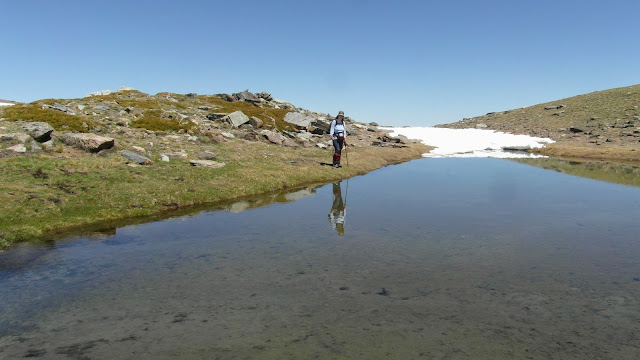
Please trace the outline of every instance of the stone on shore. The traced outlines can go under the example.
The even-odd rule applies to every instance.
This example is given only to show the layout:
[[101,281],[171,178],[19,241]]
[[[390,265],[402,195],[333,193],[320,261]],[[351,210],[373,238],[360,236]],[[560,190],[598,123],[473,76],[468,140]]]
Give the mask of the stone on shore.
[[61,136],[60,139],[64,144],[84,150],[92,152],[98,152],[102,150],[112,148],[116,141],[112,138],[97,135],[90,133],[66,133]]
[[51,134],[55,129],[49,124],[45,122],[31,122],[24,125],[23,129],[37,141],[40,142],[45,142],[51,140]]

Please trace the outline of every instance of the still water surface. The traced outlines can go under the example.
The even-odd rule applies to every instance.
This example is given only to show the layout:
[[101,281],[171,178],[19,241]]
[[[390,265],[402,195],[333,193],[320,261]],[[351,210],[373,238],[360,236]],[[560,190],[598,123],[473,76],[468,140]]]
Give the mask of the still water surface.
[[[211,359],[394,358],[477,359],[514,358],[637,359],[640,355],[640,188],[585,179],[509,161],[492,159],[424,159],[386,168],[345,182],[234,204],[229,211],[206,211],[199,214],[116,229],[116,235],[78,237],[46,245],[24,245],[0,255],[0,358],[87,359],[140,358],[202,358]],[[255,208],[251,206],[273,200],[281,201]]]

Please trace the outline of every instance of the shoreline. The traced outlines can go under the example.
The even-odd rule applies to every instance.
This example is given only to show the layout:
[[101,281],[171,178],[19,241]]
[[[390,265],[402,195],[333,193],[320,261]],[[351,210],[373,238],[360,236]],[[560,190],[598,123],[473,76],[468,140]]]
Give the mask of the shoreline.
[[[9,194],[15,194],[22,185],[27,205],[13,212],[3,200],[4,225],[0,235],[0,252],[22,242],[45,242],[92,232],[107,232],[115,227],[136,224],[179,216],[217,207],[234,201],[277,192],[287,189],[297,189],[363,175],[383,167],[421,158],[431,148],[421,144],[411,144],[402,148],[362,146],[349,148],[349,164],[340,169],[320,165],[321,162],[330,161],[329,151],[316,148],[287,149],[279,146],[261,143],[237,141],[223,144],[219,151],[228,164],[225,168],[215,170],[191,167],[187,160],[153,166],[127,166],[114,154],[105,158],[97,156],[75,158],[56,155],[48,157],[17,157],[3,159],[2,170],[21,168],[21,174],[5,185]],[[35,188],[56,189],[55,197],[45,193],[34,193]],[[30,171],[34,178],[25,183],[24,170]],[[27,204],[37,202],[36,206]],[[101,180],[108,183],[98,184]]]

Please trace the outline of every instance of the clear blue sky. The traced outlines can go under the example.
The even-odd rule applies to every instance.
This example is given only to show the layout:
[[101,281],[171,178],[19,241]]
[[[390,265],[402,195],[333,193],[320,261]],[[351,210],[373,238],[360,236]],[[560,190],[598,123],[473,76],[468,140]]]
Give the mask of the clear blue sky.
[[452,122],[471,116],[530,105],[589,92],[640,83],[640,1],[560,1],[454,1],[376,1],[372,0],[296,1],[172,1],[0,0],[0,45],[0,98],[27,102],[45,98],[77,98],[94,91],[129,86],[151,94],[163,91],[206,94],[243,91],[268,91],[278,98],[311,110],[334,114],[340,110],[360,121],[415,126]]

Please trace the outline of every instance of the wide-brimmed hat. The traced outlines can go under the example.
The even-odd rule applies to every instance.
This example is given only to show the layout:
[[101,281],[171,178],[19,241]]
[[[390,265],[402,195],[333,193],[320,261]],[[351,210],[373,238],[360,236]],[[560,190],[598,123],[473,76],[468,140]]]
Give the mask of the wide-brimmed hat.
[[339,111],[338,114],[338,116],[343,116],[344,118],[344,111]]

